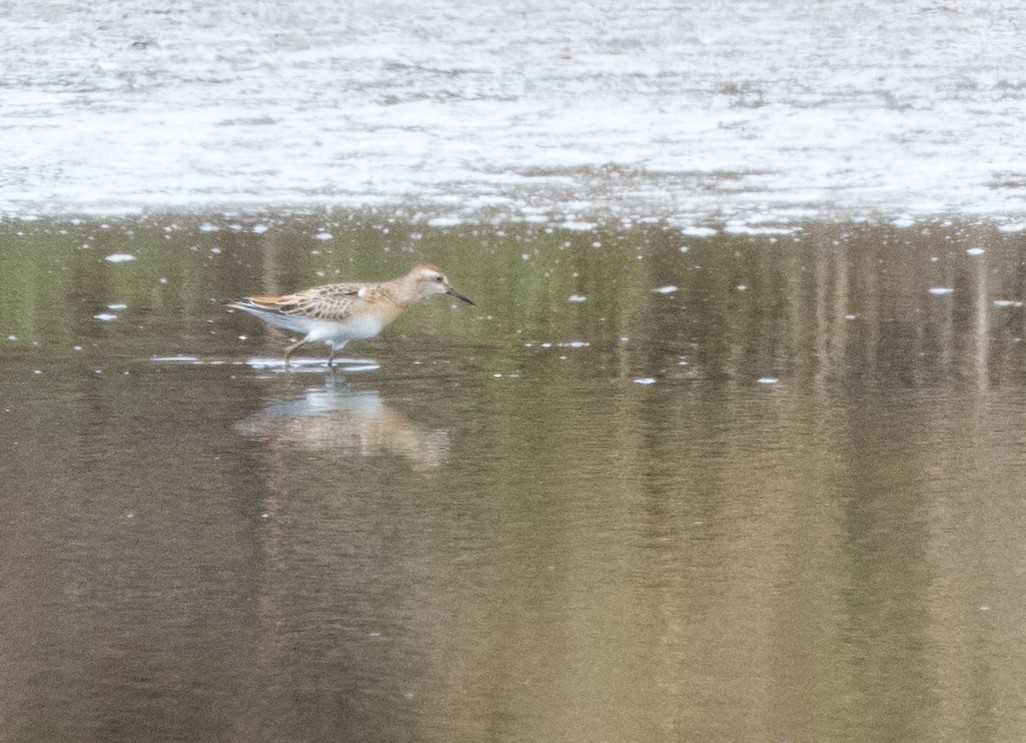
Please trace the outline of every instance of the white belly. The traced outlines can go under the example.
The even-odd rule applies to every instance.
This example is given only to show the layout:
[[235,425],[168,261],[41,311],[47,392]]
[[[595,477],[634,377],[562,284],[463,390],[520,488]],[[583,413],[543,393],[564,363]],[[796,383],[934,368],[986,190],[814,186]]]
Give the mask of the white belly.
[[371,338],[379,334],[386,324],[379,318],[373,315],[368,315],[360,317],[352,318],[348,324],[349,337],[354,340]]
[[379,334],[386,323],[372,315],[352,318],[346,323],[317,322],[307,329],[306,342],[325,342],[331,344],[340,344],[352,340],[361,340],[371,338]]

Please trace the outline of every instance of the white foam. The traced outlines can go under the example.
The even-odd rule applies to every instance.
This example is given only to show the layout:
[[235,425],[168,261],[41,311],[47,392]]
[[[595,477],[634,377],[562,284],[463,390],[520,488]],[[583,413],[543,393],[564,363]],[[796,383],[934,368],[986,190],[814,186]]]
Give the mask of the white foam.
[[757,225],[738,223],[728,223],[724,228],[724,232],[735,235],[750,235],[754,236],[771,235],[786,235],[793,234],[794,230],[792,228]]
[[327,358],[300,357],[292,358],[287,362],[281,357],[271,358],[266,357],[262,358],[249,358],[244,364],[255,370],[269,370],[279,372],[305,372],[330,371],[334,369],[341,372],[360,372],[377,370],[381,367],[377,362],[369,359],[355,359],[336,357],[333,362],[333,367],[329,367]]
[[158,363],[186,363],[193,364],[200,361],[199,357],[187,355],[179,355],[159,356],[160,355],[151,357],[151,361]]
[[430,218],[427,223],[431,227],[452,227],[460,225],[463,221],[459,216],[449,215]]
[[558,225],[561,229],[578,232],[586,232],[594,230],[597,226],[595,223],[583,221],[565,221]]

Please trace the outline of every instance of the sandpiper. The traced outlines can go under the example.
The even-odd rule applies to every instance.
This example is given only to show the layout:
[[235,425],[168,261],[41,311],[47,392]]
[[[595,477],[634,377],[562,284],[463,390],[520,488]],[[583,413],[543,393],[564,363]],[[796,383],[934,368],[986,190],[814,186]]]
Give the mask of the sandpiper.
[[472,305],[472,301],[454,290],[440,268],[428,265],[417,265],[406,276],[383,282],[334,283],[315,287],[292,294],[277,296],[252,296],[228,303],[228,307],[247,312],[274,326],[305,335],[287,348],[284,356],[286,365],[292,353],[301,345],[312,342],[323,342],[331,348],[328,365],[332,365],[336,353],[352,340],[369,339],[379,334],[382,329],[404,312],[408,305],[436,294],[446,294]]

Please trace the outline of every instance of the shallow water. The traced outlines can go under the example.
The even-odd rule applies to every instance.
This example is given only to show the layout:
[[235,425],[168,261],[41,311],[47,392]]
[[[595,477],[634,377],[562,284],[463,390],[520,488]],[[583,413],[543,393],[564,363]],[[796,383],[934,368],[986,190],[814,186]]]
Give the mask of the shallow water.
[[[1024,471],[1024,236],[966,221],[889,226],[804,224],[772,235],[694,234],[664,227],[435,227],[357,214],[266,216],[7,222],[0,235],[0,372],[5,380],[0,437],[5,578],[0,594],[3,740],[451,741],[1016,740],[1024,735]],[[387,278],[422,260],[439,263],[477,308],[437,298],[417,306],[380,337],[345,349],[356,371],[330,374],[314,347],[291,372],[276,364],[287,339],[221,307],[225,299],[344,278]]]

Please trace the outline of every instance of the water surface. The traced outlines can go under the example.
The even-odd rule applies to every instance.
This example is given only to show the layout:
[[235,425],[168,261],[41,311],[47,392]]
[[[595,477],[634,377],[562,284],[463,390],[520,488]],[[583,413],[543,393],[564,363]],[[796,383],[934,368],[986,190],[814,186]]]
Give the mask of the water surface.
[[[438,228],[371,215],[326,214],[7,222],[0,235],[0,363],[5,384],[0,439],[6,579],[0,592],[3,740],[452,741],[1015,740],[1024,734],[1024,462],[1024,238],[976,223],[802,225],[765,235],[690,235],[658,225],[567,230],[554,225]],[[288,339],[221,305],[233,296],[293,289],[337,278],[392,278],[421,260],[440,264],[477,308],[438,298],[418,305],[377,339],[347,347],[345,355],[374,361],[362,371],[331,374],[318,363],[324,348],[302,349],[309,362],[288,372],[274,363]]]

